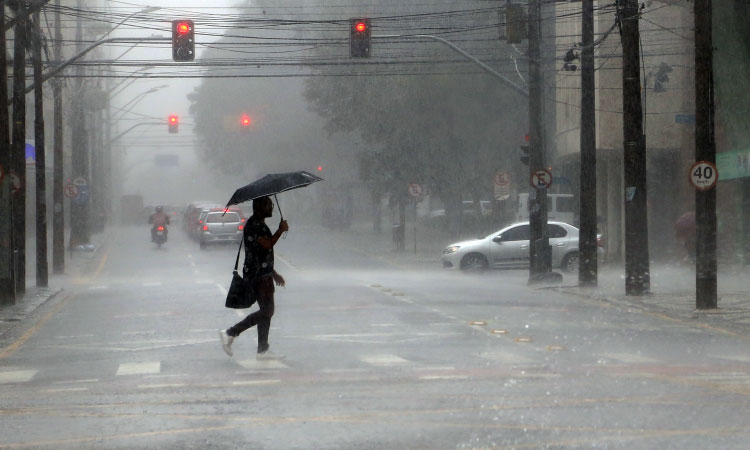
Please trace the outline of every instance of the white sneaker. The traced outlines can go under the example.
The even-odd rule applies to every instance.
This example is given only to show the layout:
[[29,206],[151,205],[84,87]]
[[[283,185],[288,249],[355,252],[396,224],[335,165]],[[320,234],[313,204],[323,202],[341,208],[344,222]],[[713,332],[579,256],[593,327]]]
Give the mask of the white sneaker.
[[227,334],[226,330],[219,330],[219,334],[223,350],[229,356],[234,356],[232,351],[231,346],[235,338],[235,337]]
[[261,360],[259,361],[268,360],[281,360],[285,359],[285,356],[271,352],[270,350],[264,351],[266,352],[256,354],[256,360]]

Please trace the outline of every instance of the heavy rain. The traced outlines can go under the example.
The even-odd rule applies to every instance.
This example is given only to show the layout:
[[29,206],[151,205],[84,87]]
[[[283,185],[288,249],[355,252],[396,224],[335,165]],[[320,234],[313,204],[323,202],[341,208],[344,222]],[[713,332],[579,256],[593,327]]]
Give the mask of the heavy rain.
[[38,0],[1,2],[0,101],[7,103],[0,121],[0,449],[747,449],[750,441],[750,130],[748,2],[691,1],[391,0]]

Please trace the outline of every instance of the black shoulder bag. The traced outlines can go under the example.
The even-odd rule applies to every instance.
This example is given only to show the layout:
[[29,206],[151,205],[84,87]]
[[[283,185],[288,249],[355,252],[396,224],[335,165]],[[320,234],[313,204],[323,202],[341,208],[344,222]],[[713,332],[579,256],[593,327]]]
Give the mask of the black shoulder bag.
[[252,284],[250,280],[247,280],[237,273],[240,252],[244,243],[244,237],[238,249],[238,252],[235,264],[231,283],[226,298],[225,307],[235,309],[245,309],[251,307],[255,302],[255,297],[253,294]]

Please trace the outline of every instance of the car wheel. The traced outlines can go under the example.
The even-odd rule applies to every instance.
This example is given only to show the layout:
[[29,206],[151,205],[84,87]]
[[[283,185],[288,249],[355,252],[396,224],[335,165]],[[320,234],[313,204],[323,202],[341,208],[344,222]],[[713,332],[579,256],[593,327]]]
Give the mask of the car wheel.
[[487,258],[486,260],[485,256],[479,253],[471,253],[463,257],[461,261],[460,267],[462,271],[469,272],[482,272],[487,269],[488,265]]
[[577,272],[579,269],[579,252],[573,252],[566,255],[563,259],[561,265],[561,271],[568,273]]

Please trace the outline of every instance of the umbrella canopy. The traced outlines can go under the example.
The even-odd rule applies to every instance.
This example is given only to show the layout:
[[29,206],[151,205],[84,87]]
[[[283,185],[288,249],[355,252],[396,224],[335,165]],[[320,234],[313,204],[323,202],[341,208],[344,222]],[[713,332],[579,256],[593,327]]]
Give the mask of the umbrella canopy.
[[286,191],[307,186],[323,179],[305,171],[273,174],[269,174],[247,185],[236,190],[227,204],[227,207],[261,197],[274,195]]

